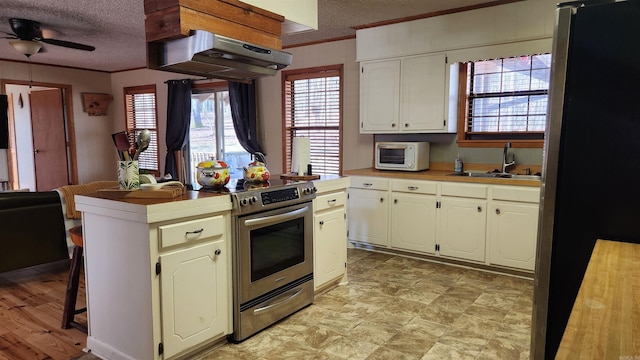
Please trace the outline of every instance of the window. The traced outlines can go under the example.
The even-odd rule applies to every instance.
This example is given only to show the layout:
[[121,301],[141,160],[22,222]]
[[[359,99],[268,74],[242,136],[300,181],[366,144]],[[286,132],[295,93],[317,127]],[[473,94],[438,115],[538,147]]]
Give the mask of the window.
[[460,92],[466,96],[461,96],[459,107],[462,115],[458,141],[459,146],[480,146],[483,142],[489,146],[493,143],[502,146],[505,141],[519,142],[523,143],[522,147],[542,147],[546,120],[550,72],[551,54],[524,56],[464,63],[460,67]]
[[248,165],[251,161],[251,156],[240,144],[236,136],[230,109],[228,86],[226,82],[209,83],[195,84],[192,91],[191,112],[191,120],[189,132],[188,146],[189,150],[184,152],[190,159],[184,162],[189,165],[187,182],[192,183],[195,187],[197,183],[196,168],[198,163],[213,157],[220,160],[224,160],[229,166],[231,178],[243,178],[243,167]]
[[284,172],[291,172],[292,147],[293,137],[306,137],[310,139],[310,160],[314,174],[341,174],[342,170],[341,158],[342,108],[342,65],[299,70],[283,71],[283,93],[284,105],[283,128],[285,144],[283,158],[284,162],[283,166]]
[[129,135],[131,143],[135,143],[136,139],[141,131],[145,129],[149,129],[151,136],[151,140],[147,150],[141,153],[138,158],[140,171],[159,176],[158,143],[156,97],[156,89],[155,85],[144,85],[146,86],[128,87],[124,88],[125,102],[125,106],[126,130]]

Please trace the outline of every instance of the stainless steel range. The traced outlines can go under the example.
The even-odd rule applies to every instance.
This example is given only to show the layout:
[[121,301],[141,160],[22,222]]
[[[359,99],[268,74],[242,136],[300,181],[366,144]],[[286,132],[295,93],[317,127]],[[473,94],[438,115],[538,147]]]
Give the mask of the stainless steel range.
[[287,182],[275,179],[269,183],[257,185],[230,182],[228,186],[233,203],[232,214],[233,246],[233,307],[234,333],[230,336],[230,340],[239,342],[287,316],[311,304],[314,298],[313,290],[313,238],[312,201],[315,197],[316,190],[312,182]]

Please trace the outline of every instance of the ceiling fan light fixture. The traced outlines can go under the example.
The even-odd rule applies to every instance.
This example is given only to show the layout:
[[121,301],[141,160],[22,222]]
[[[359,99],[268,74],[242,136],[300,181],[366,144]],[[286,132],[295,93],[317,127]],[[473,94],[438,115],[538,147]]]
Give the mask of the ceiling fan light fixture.
[[26,40],[13,40],[9,42],[11,46],[18,52],[28,57],[38,52],[42,48],[42,44],[38,41]]

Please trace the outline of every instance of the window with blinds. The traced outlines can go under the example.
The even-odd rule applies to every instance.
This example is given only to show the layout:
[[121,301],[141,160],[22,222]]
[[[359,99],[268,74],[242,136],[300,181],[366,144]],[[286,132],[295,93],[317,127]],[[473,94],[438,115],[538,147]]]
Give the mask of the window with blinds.
[[283,76],[284,122],[283,127],[285,144],[284,149],[284,172],[291,172],[292,146],[294,137],[305,137],[310,139],[310,160],[314,174],[341,174],[342,168],[341,156],[342,112],[342,65],[301,70],[284,71]]
[[124,88],[125,102],[126,129],[130,138],[130,142],[134,144],[140,132],[145,129],[149,129],[151,136],[151,140],[147,149],[141,153],[138,159],[139,163],[139,167],[141,171],[159,176],[158,134],[156,100],[156,85],[141,86]]
[[541,55],[525,56],[470,62],[466,64],[466,107],[465,140],[528,140],[543,139],[546,121],[550,73],[551,55],[546,53]]

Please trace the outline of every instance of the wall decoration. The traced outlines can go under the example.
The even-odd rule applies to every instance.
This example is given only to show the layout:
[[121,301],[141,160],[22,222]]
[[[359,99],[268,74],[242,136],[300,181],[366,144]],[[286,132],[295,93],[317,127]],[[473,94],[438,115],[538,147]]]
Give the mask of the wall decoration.
[[110,94],[88,93],[82,93],[83,105],[83,110],[88,113],[89,116],[102,116],[107,115],[107,108],[109,104],[113,98]]

